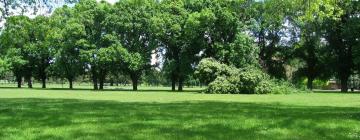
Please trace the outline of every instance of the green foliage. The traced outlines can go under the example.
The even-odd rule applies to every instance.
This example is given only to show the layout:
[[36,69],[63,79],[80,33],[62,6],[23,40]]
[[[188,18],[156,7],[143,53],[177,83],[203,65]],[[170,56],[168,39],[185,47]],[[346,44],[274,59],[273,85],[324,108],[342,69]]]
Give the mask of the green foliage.
[[217,62],[215,59],[211,58],[206,58],[202,60],[201,60],[198,65],[195,72],[196,77],[200,79],[201,82],[208,84],[213,81],[218,77],[224,76],[228,76],[231,74],[229,73],[231,68],[228,66],[224,64]]
[[275,94],[280,94],[297,93],[296,89],[288,82],[282,82],[272,79],[265,73],[257,67],[247,67],[240,69],[233,67],[220,63],[213,59],[203,59],[197,68],[196,74],[198,78],[204,82],[209,82],[208,88],[206,90],[207,93],[224,94],[266,94],[270,93]]
[[5,73],[9,71],[9,63],[7,61],[0,58],[0,77],[3,77]]
[[[171,82],[173,91],[178,84],[178,90],[182,90],[184,84],[188,81],[195,84],[198,80],[210,85],[210,89],[218,93],[255,93],[264,94],[282,88],[285,83],[273,81],[272,78],[287,80],[308,79],[308,88],[312,89],[314,79],[326,80],[334,76],[341,80],[343,91],[347,91],[347,82],[351,74],[359,71],[360,61],[358,45],[359,45],[359,1],[307,0],[302,1],[286,0],[271,0],[257,1],[235,0],[137,0],[121,0],[113,5],[104,1],[90,0],[81,0],[73,6],[65,6],[56,10],[50,17],[40,16],[33,18],[22,16],[10,16],[9,9],[26,6],[34,7],[33,0],[28,1],[2,0],[4,4],[1,8],[1,18],[6,18],[5,26],[1,32],[0,43],[1,58],[5,61],[2,71],[12,71],[20,85],[24,77],[30,84],[33,78],[39,79],[45,82],[49,75],[71,81],[80,76],[91,78],[95,89],[102,89],[107,79],[120,73],[126,75],[131,78],[135,91],[141,78],[146,71],[151,69],[152,55],[158,55],[157,60],[161,65],[160,70]],[[53,0],[44,0],[42,4],[47,4]],[[68,4],[78,0],[66,0]],[[196,75],[200,79],[193,79]],[[200,61],[204,58],[213,58]]]
[[205,92],[209,93],[220,94],[236,94],[241,92],[237,90],[239,89],[238,88],[236,84],[230,82],[227,77],[219,76],[221,77],[218,77],[212,82],[208,85],[208,87]]

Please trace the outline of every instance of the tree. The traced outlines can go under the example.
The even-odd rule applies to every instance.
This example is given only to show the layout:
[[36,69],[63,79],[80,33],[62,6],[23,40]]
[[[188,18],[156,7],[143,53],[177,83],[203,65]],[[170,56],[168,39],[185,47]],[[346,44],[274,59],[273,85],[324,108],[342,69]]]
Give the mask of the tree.
[[84,69],[83,63],[80,57],[80,51],[83,47],[85,41],[86,35],[85,29],[83,25],[76,20],[74,16],[74,10],[66,6],[60,9],[59,9],[53,14],[51,23],[53,28],[52,28],[49,39],[55,50],[52,55],[54,56],[54,63],[52,66],[53,71],[56,76],[67,79],[69,83],[69,88],[72,89],[73,87],[73,83],[77,76],[83,73]]
[[[326,80],[330,78],[332,74],[332,69],[328,68],[333,61],[334,58],[332,57],[330,49],[327,47],[325,42],[320,40],[324,39],[324,33],[323,18],[333,18],[333,14],[326,17],[318,13],[324,12],[325,14],[326,9],[322,10],[320,9],[315,13],[314,13],[312,17],[304,18],[299,18],[298,15],[293,15],[292,20],[293,24],[300,30],[299,37],[300,41],[298,43],[295,48],[294,57],[304,61],[305,63],[304,67],[301,67],[295,74],[297,79],[301,77],[307,77],[307,88],[311,90],[313,89],[313,81],[317,78]],[[304,14],[311,7],[306,7],[299,10],[301,11],[305,11]],[[321,6],[320,4],[316,6]]]
[[[256,39],[257,46],[259,47],[259,62],[261,67],[272,77],[286,79],[286,71],[284,66],[288,60],[289,56],[288,49],[293,45],[291,41],[284,40],[284,38],[291,38],[291,30],[288,29],[291,24],[289,17],[292,9],[291,1],[271,0],[265,0],[252,3],[250,7],[246,10],[249,17],[255,20],[250,24],[251,30],[253,35]],[[290,25],[284,25],[289,23]]]
[[348,81],[350,76],[353,72],[354,65],[353,56],[353,52],[354,48],[358,45],[359,39],[359,32],[355,29],[358,29],[359,17],[358,18],[359,12],[359,3],[356,1],[340,1],[336,3],[342,9],[336,12],[340,14],[339,19],[330,19],[332,18],[327,19],[326,27],[326,36],[329,46],[332,50],[333,54],[336,58],[335,64],[336,68],[336,76],[340,79],[341,85],[341,92],[348,92]]
[[295,73],[295,79],[298,79],[302,77],[307,77],[307,88],[311,90],[313,89],[313,81],[316,79],[321,79],[325,80],[329,79],[332,75],[332,69],[329,69],[330,65],[333,61],[333,58],[328,47],[327,47],[325,43],[321,42],[323,32],[322,31],[323,29],[321,23],[317,22],[311,23],[309,22],[305,24],[306,28],[302,28],[299,46],[295,47],[294,58],[298,58],[304,62],[306,62],[304,66],[299,68]]
[[109,71],[108,66],[108,62],[104,63],[103,60],[108,60],[110,59],[100,57],[108,57],[108,55],[100,54],[106,52],[108,47],[110,46],[107,41],[109,41],[105,37],[109,34],[111,34],[111,31],[106,30],[106,26],[104,22],[109,13],[111,9],[110,4],[104,2],[98,3],[94,0],[84,0],[76,4],[74,9],[76,14],[75,18],[83,25],[85,29],[86,37],[83,42],[83,49],[80,50],[80,54],[85,65],[89,70],[91,74],[94,87],[95,90],[99,89],[103,89],[105,79],[106,75]]
[[47,17],[41,16],[37,16],[37,17],[31,20],[31,24],[32,28],[30,30],[31,39],[29,43],[27,45],[26,49],[29,55],[34,60],[28,60],[32,62],[33,62],[34,66],[34,76],[42,81],[42,88],[46,88],[47,70],[47,69],[50,65],[50,61],[52,60],[51,53],[51,42],[49,42],[48,37],[49,36],[51,32],[50,31],[51,27],[49,23],[49,18]]
[[[7,61],[9,62],[9,66],[11,70],[14,74],[15,75],[18,86],[20,89],[22,82],[22,77],[26,76],[29,73],[26,68],[29,66],[29,62],[27,58],[28,54],[26,50],[26,46],[27,44],[30,40],[30,32],[31,22],[29,18],[24,16],[13,16],[8,18],[8,20],[5,25],[5,29],[3,31],[1,35],[0,43],[2,52],[5,52],[5,58],[12,61]],[[29,81],[29,87],[31,87],[31,81]]]
[[181,65],[182,60],[181,53],[184,49],[186,42],[185,29],[184,31],[186,20],[187,20],[188,12],[185,8],[184,2],[180,0],[174,1],[166,0],[161,2],[158,13],[156,16],[152,17],[151,20],[152,25],[151,26],[152,31],[160,42],[160,45],[164,47],[166,52],[165,57],[165,62],[164,66],[171,80],[172,90],[175,91],[176,85],[176,81],[179,81],[179,90],[182,90],[182,83],[184,79],[179,75],[182,68]]
[[132,81],[133,86],[133,90],[137,90],[138,82],[141,76],[145,70],[149,70],[151,67],[151,56],[152,52],[157,46],[156,42],[152,33],[150,29],[151,24],[150,19],[154,16],[155,12],[154,8],[156,4],[154,0],[125,0],[118,2],[113,10],[112,15],[107,18],[107,26],[108,30],[114,31],[120,42],[121,46],[127,49],[127,53],[131,54],[121,56],[123,62],[122,69],[125,73],[129,74]]

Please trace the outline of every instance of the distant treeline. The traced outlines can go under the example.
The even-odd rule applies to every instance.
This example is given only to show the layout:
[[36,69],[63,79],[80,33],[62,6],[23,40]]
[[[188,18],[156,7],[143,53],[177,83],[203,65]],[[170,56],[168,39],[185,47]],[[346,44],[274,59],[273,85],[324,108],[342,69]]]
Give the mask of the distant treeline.
[[[297,83],[307,81],[307,88],[312,89],[314,80],[328,80],[333,77],[340,81],[342,91],[347,92],[349,77],[357,73],[360,67],[360,2],[351,0],[208,0],[121,0],[114,4],[92,0],[81,0],[73,6],[66,6],[56,9],[51,16],[39,16],[32,18],[25,16],[7,16],[5,25],[1,32],[0,41],[0,76],[14,75],[20,88],[23,81],[27,81],[29,87],[32,87],[32,79],[42,80],[42,87],[46,89],[46,81],[50,77],[68,80],[69,88],[73,88],[73,83],[77,78],[86,77],[93,83],[95,90],[104,88],[104,83],[113,83],[122,79],[130,79],[134,90],[137,90],[137,85],[142,81],[149,83],[153,80],[160,84],[170,83],[172,90],[182,90],[185,83],[189,84],[210,83],[209,79],[215,80],[215,75],[224,75],[214,72],[212,68],[217,68],[223,64],[227,65],[226,69],[245,69],[250,72],[249,67],[260,70],[273,79],[280,79]],[[195,72],[200,61],[205,58],[211,58],[201,71],[211,75],[205,78],[199,71]],[[250,74],[260,77],[260,72]],[[212,66],[212,62],[216,62],[216,66]],[[240,82],[234,85],[244,85]]]

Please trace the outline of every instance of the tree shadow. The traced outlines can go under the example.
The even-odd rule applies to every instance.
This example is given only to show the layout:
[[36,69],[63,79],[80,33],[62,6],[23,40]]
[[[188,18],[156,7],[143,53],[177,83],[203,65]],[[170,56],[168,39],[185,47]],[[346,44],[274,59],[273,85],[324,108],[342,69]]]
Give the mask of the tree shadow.
[[316,93],[322,93],[337,94],[360,94],[360,91],[355,91],[351,92],[351,91],[344,93],[340,91],[336,90],[317,90],[313,92]]
[[167,103],[132,103],[108,101],[64,100],[60,99],[0,99],[0,127],[0,139],[16,138],[35,139],[359,139],[360,135],[360,108],[352,107],[317,107],[293,106],[273,104],[236,103],[226,102],[189,102]]
[[167,92],[178,93],[176,92],[182,93],[186,92],[193,93],[200,93],[203,91],[201,90],[186,89],[182,91],[173,91],[169,89],[139,89],[136,91],[131,90],[133,89],[121,88],[107,89],[99,90],[95,90],[87,88],[75,88],[71,89],[67,88],[40,88],[36,87],[32,88],[26,88],[8,87],[0,87],[0,89],[21,89],[38,90],[48,90],[65,91],[106,91],[120,91],[137,92]]

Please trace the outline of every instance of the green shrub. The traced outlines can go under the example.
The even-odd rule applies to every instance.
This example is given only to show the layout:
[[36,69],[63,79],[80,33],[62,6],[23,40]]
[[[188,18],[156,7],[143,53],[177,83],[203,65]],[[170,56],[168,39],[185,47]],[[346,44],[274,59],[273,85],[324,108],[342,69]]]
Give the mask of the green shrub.
[[269,80],[264,80],[260,82],[255,88],[255,93],[258,94],[265,94],[272,93],[274,89],[273,87],[275,86],[273,82]]
[[231,67],[228,66],[224,64],[217,62],[215,59],[211,58],[206,58],[202,60],[201,60],[195,72],[195,76],[202,82],[208,84],[211,82],[213,82],[217,77],[224,76],[228,76],[230,75]]
[[272,79],[265,73],[257,67],[248,67],[240,69],[220,63],[213,59],[203,59],[200,63],[196,71],[197,76],[204,81],[209,82],[208,87],[205,91],[206,93],[221,94],[270,94],[268,93],[277,94],[281,94],[296,93],[297,89],[293,85],[288,82],[284,81],[277,81]]
[[207,89],[206,90],[207,93],[220,94],[234,94],[238,93],[236,85],[232,83],[225,77],[217,77],[214,81],[209,84]]
[[269,76],[268,76],[258,68],[254,67],[248,67],[241,70],[239,74],[238,72],[239,78],[239,83],[237,83],[239,89],[240,88],[241,93],[251,94],[256,93],[256,92],[255,88],[263,81],[269,80]]

